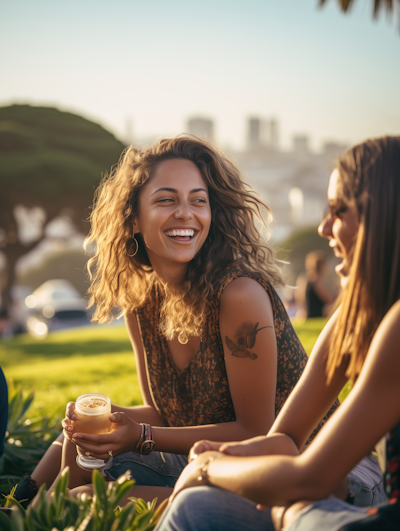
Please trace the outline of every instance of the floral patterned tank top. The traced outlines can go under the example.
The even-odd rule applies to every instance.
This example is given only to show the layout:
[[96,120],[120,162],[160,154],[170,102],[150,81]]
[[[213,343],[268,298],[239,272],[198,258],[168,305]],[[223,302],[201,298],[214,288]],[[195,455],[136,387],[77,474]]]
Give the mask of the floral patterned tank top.
[[[224,352],[219,327],[219,306],[221,295],[230,282],[240,277],[253,278],[265,289],[270,298],[274,317],[274,324],[277,343],[277,383],[275,405],[275,414],[277,415],[302,374],[307,361],[307,356],[293,328],[284,306],[271,284],[255,274],[244,272],[239,265],[233,264],[227,268],[219,282],[211,304],[211,311],[208,317],[198,351],[185,368],[181,371],[176,367],[171,357],[166,339],[159,331],[160,307],[160,295],[155,288],[146,304],[136,311],[140,329],[147,367],[149,385],[155,406],[166,426],[175,427],[203,425],[236,421],[235,413],[230,393],[224,358]],[[338,400],[313,433],[308,442],[313,438],[325,421],[339,405]]]

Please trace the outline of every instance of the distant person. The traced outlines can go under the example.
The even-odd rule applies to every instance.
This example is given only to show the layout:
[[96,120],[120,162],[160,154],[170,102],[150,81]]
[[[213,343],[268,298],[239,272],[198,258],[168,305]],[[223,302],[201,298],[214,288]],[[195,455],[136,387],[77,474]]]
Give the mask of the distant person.
[[323,317],[327,315],[329,306],[334,303],[336,297],[328,287],[325,279],[328,271],[326,253],[321,250],[317,250],[307,253],[305,261],[305,273],[301,274],[297,280],[297,284],[299,291],[297,295],[297,300],[302,302],[304,309],[304,317],[309,318]]

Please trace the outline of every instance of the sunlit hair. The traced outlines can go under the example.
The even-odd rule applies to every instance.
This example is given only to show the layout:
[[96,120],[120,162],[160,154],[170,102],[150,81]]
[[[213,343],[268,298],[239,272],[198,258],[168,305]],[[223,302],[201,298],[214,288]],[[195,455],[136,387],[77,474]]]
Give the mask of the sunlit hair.
[[[270,211],[257,194],[244,182],[238,169],[212,144],[194,137],[185,135],[163,140],[143,151],[130,146],[124,151],[118,164],[102,182],[96,193],[94,206],[91,216],[91,231],[84,245],[95,242],[96,254],[87,262],[92,281],[89,291],[91,296],[89,306],[96,304],[94,319],[102,323],[112,318],[112,308],[117,307],[123,312],[136,310],[158,291],[162,296],[160,329],[167,339],[177,338],[184,343],[191,336],[201,336],[202,329],[218,279],[229,264],[239,262],[246,271],[254,272],[274,284],[284,284],[281,272],[275,262],[275,253],[263,237],[256,225],[257,219],[261,227],[266,226],[263,215],[270,215]],[[156,166],[162,162],[170,159],[184,159],[194,162],[208,187],[212,220],[209,234],[200,251],[188,265],[185,278],[179,289],[172,289],[162,284],[152,268],[141,236],[137,234],[138,252],[134,257],[128,257],[136,251],[136,244],[133,240],[133,219],[138,213],[140,192],[155,172]]]
[[349,362],[346,375],[354,381],[360,372],[373,336],[382,319],[390,308],[400,297],[400,136],[379,138],[367,141],[350,149],[339,161],[337,167],[340,175],[345,204],[355,200],[359,214],[359,227],[354,245],[353,258],[348,283],[344,291],[341,310],[331,346],[327,367],[328,381],[332,378],[336,367],[340,365],[344,355],[349,355]]

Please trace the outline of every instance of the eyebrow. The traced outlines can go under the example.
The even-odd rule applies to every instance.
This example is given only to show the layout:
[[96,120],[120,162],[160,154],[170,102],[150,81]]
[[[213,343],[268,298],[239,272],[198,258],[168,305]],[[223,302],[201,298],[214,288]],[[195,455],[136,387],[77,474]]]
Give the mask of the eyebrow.
[[[156,191],[151,194],[151,196],[161,191],[168,191],[174,193],[178,193],[178,190],[173,188],[165,187],[163,187],[156,190]],[[203,192],[208,193],[206,192],[208,191],[203,188],[198,188],[196,189],[190,190],[189,194],[190,193],[191,194],[199,192]]]

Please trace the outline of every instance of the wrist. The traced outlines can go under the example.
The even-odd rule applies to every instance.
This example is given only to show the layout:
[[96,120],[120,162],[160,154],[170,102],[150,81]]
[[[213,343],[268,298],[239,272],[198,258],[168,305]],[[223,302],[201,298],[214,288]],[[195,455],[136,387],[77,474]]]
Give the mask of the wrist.
[[217,454],[209,457],[208,458],[201,468],[200,471],[199,475],[197,479],[203,485],[210,485],[211,483],[210,477],[209,474],[209,468],[212,462],[219,458],[224,457],[224,454],[220,453]]
[[148,455],[154,450],[155,444],[153,434],[153,429],[151,425],[144,423],[140,423],[141,429],[140,435],[135,448],[134,453],[144,455]]

